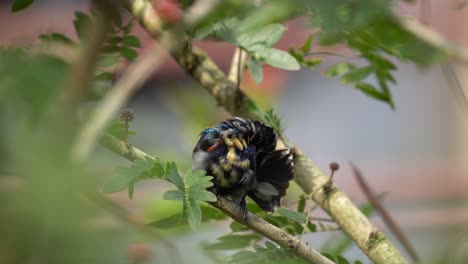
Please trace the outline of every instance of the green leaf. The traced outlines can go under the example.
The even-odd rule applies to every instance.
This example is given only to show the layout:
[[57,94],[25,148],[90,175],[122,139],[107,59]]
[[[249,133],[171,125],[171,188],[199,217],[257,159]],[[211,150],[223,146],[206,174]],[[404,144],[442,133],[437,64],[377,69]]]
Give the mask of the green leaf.
[[184,182],[182,178],[180,176],[177,168],[174,162],[168,162],[166,165],[166,178],[171,182],[177,186],[180,190],[183,190],[184,188]]
[[305,195],[301,195],[301,196],[298,202],[297,211],[298,212],[304,213],[306,202],[307,197]]
[[14,12],[20,11],[26,8],[32,4],[33,2],[33,0],[15,0],[11,8],[11,11]]
[[345,84],[355,83],[361,81],[367,77],[374,71],[374,67],[372,66],[367,66],[361,68],[353,69],[341,76],[340,81]]
[[202,216],[200,207],[196,201],[192,199],[188,199],[187,210],[188,221],[189,225],[193,231],[197,230],[199,227],[201,223]]
[[156,228],[165,229],[173,228],[177,226],[181,223],[182,218],[182,214],[180,213],[176,214],[171,216],[160,219],[149,224],[151,226]]
[[132,199],[133,197],[134,189],[134,185],[132,180],[128,186],[128,193],[129,199]]
[[163,167],[160,163],[156,162],[153,166],[151,170],[151,176],[158,178],[162,178],[165,177],[165,172]]
[[314,223],[308,222],[307,224],[307,228],[308,228],[310,232],[315,232],[317,231],[317,227]]
[[114,36],[107,41],[110,44],[120,44],[118,43],[122,42],[122,37],[118,36]]
[[92,78],[95,80],[102,80],[109,81],[113,80],[114,76],[114,74],[110,72],[103,72],[99,73]]
[[53,41],[60,42],[66,44],[74,44],[74,42],[69,38],[63,34],[61,33],[53,33],[51,34],[45,34],[39,35],[39,38],[44,41]]
[[105,55],[107,56],[103,56],[99,57],[97,64],[98,68],[99,67],[105,68],[114,66],[119,63],[120,58],[119,56],[111,55]]
[[114,44],[110,44],[110,45],[103,46],[101,49],[101,52],[106,53],[115,53],[120,51],[121,49],[122,48]]
[[260,117],[262,117],[264,114],[261,110],[255,103],[254,101],[250,100],[248,101],[247,102],[247,107],[249,110],[251,112],[256,115]]
[[130,35],[129,36],[125,36],[122,40],[122,41],[125,46],[132,47],[137,47],[137,48],[141,47],[141,45],[140,41],[136,36]]
[[210,206],[202,204],[199,206],[201,207],[202,215],[202,221],[206,222],[208,221],[215,220],[215,221],[227,219],[229,217],[228,216],[219,210],[211,206]]
[[75,14],[75,18],[73,22],[74,24],[75,31],[80,39],[81,40],[83,40],[85,38],[86,32],[91,25],[92,24],[92,20],[89,15],[88,15],[85,13],[80,11],[76,11]]
[[212,193],[208,191],[204,190],[189,190],[188,195],[189,198],[199,201],[209,201],[213,202],[217,200],[216,196]]
[[328,68],[325,73],[327,77],[332,78],[336,77],[345,73],[356,68],[353,64],[347,62],[343,62],[334,65]]
[[183,190],[169,190],[163,194],[163,198],[166,200],[184,200],[185,198],[185,194]]
[[230,224],[230,228],[232,232],[240,232],[245,231],[250,229],[246,226],[238,222],[234,221]]
[[127,47],[125,46],[120,49],[120,54],[125,58],[129,60],[133,60],[137,58],[138,57],[138,53],[133,48]]
[[254,31],[244,34],[237,37],[237,42],[243,47],[247,49],[252,46],[260,43],[264,45],[263,46],[271,48],[271,47],[278,42],[286,29],[287,28],[280,24],[271,24]]
[[360,90],[367,95],[373,98],[390,103],[389,99],[390,99],[389,95],[387,94],[382,93],[381,91],[377,90],[377,88],[370,84],[366,83],[357,83],[356,86],[356,88]]
[[310,51],[313,38],[313,36],[311,35],[309,35],[305,42],[303,44],[299,49],[302,53],[303,54],[305,54],[309,52]]
[[350,264],[349,261],[342,256],[341,255],[337,255],[339,256],[336,256],[337,264]]
[[199,170],[194,172],[188,171],[187,172],[184,179],[185,185],[189,187],[189,189],[194,190],[204,190],[207,188],[212,186],[214,184],[210,181],[214,178],[211,176],[206,176],[206,175],[205,171],[201,170]]
[[285,208],[281,208],[276,211],[276,212],[281,215],[286,217],[299,223],[305,223],[305,222],[307,219],[307,215],[303,213],[294,211]]
[[130,21],[129,21],[127,25],[123,28],[124,35],[129,35],[131,32],[133,28],[133,20],[132,20]]
[[286,70],[298,70],[300,69],[300,65],[294,57],[292,56],[287,52],[280,50],[272,48],[264,48],[266,49],[261,49],[261,51],[257,53],[263,58],[264,62],[274,67]]
[[[120,139],[123,140],[125,139],[125,123],[123,122],[118,118],[115,118],[111,120],[111,123],[106,129],[107,132]],[[129,130],[128,133],[128,135],[134,135],[137,134],[133,131]]]
[[258,235],[254,234],[249,234],[247,235],[228,235],[218,238],[219,242],[212,244],[206,246],[205,248],[211,250],[232,250],[237,249],[244,248],[250,245],[254,241],[258,240],[260,238]]
[[[111,179],[104,183],[102,187],[102,191],[105,193],[109,193],[118,192],[123,190],[127,188],[134,178],[133,176],[129,174],[125,173],[120,173],[116,176],[111,178]],[[123,168],[119,168],[120,171]]]
[[312,58],[304,61],[305,66],[309,67],[310,68],[317,66],[323,63],[323,60],[321,59],[316,58]]
[[258,84],[262,81],[263,77],[263,72],[262,65],[253,57],[251,57],[248,64],[248,68],[251,75],[256,84]]

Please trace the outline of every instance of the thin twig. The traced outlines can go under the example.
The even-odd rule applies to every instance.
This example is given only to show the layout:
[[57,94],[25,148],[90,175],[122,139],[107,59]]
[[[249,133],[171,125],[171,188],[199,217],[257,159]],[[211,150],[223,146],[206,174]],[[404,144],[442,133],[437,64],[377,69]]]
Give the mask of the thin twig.
[[371,189],[371,188],[366,181],[362,175],[359,169],[350,161],[350,166],[351,166],[355,177],[358,182],[361,189],[366,196],[369,201],[379,213],[386,224],[389,228],[396,236],[411,256],[415,262],[419,262],[419,257],[404,233],[398,225],[391,216],[387,209],[383,206],[378,197]]
[[[210,203],[212,205],[225,213],[235,220],[247,226],[261,235],[292,251],[297,255],[302,257],[312,263],[334,263],[298,239],[288,234],[255,215],[248,213],[246,218],[244,218],[244,211],[232,202],[222,197],[218,197],[218,201]],[[102,141],[103,145],[107,147],[115,153],[133,161],[137,159],[148,158],[146,157],[155,158],[132,146],[126,146],[126,143],[108,134],[105,134]]]
[[78,135],[73,152],[75,158],[79,160],[85,159],[91,151],[98,137],[115,114],[125,103],[159,67],[164,60],[164,51],[160,46],[156,46],[146,53],[148,54],[141,55],[139,59],[130,65],[123,75],[104,99],[100,103],[95,113],[83,127]]
[[245,67],[247,57],[247,53],[242,51],[242,49],[238,48],[236,48],[233,56],[228,76],[228,79],[237,85],[237,89],[239,89],[243,70]]

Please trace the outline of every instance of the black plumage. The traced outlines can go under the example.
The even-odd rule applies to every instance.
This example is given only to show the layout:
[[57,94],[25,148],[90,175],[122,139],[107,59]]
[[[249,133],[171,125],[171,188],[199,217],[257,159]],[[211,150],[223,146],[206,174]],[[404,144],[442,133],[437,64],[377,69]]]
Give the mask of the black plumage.
[[206,129],[201,133],[200,138],[193,152],[193,170],[205,170],[207,174],[214,177],[214,185],[211,189],[214,193],[226,197],[242,207],[246,211],[245,200],[246,196],[251,197],[264,211],[272,211],[280,205],[281,197],[285,195],[290,181],[293,177],[293,167],[292,156],[288,149],[276,150],[277,138],[276,134],[272,128],[258,121],[247,120],[240,118],[233,118],[220,123],[214,127]]

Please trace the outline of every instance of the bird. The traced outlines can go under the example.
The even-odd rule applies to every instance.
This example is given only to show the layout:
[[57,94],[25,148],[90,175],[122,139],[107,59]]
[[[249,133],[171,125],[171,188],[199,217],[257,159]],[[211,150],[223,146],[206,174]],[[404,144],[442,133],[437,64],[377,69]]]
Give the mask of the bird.
[[273,128],[259,121],[235,117],[219,123],[212,127],[204,129],[200,134],[200,138],[194,148],[192,156],[192,171],[204,170],[206,174],[213,177],[213,186],[209,188],[217,197],[222,196],[230,200],[239,206],[244,213],[245,218],[247,215],[246,196],[250,197],[262,210],[272,212],[280,206],[281,199],[286,193],[290,181],[294,176],[294,167],[292,154],[288,148],[277,149],[277,135]]

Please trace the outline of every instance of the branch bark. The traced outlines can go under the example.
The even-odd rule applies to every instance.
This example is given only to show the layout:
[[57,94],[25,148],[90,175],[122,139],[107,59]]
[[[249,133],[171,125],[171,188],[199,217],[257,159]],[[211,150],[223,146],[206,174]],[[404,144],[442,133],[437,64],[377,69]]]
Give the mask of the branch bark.
[[[248,214],[244,223],[243,211],[236,205],[230,201],[222,197],[218,197],[218,201],[209,203],[213,206],[227,214],[234,220],[246,225],[251,229],[263,236],[275,242],[285,248],[289,249],[297,255],[302,257],[311,263],[324,264],[334,263],[313,249],[308,246],[300,240],[288,234],[253,214],[249,213]],[[128,145],[124,142],[108,134],[104,134],[101,141],[102,144],[115,153],[132,161],[148,158],[155,159],[153,157],[135,147]]]
[[[334,185],[324,188],[328,181],[328,176],[322,172],[318,167],[297,148],[286,142],[278,142],[294,149],[295,180],[305,193],[311,194],[315,202],[323,208],[370,259],[377,264],[383,263],[390,264],[409,263],[406,259],[396,248],[367,218],[349,198]],[[257,118],[247,109],[247,102],[251,100],[230,80],[204,52],[187,42],[182,48],[172,50],[171,54],[181,67],[214,96],[217,102],[232,114],[254,119]],[[152,37],[161,34],[152,28],[144,26],[153,21],[157,21],[156,15],[153,11],[152,16],[135,16]],[[132,14],[150,14],[148,10],[141,10],[140,0],[127,0],[127,7]]]

